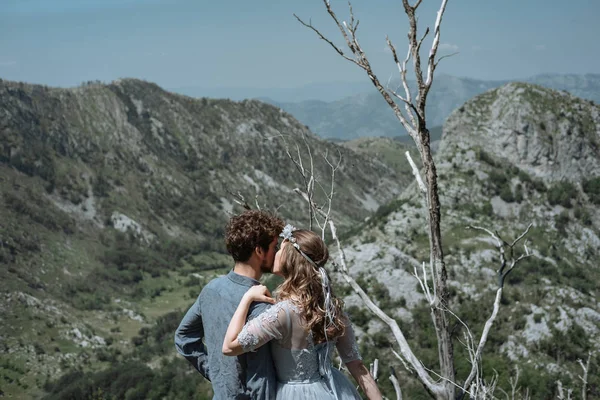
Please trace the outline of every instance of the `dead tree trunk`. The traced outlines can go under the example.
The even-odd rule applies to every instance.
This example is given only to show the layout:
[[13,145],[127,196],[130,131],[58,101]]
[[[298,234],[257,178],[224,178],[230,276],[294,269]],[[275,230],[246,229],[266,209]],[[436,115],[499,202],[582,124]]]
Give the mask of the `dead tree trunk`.
[[[351,4],[349,23],[339,20],[331,7],[329,0],[323,0],[327,11],[337,25],[353,57],[348,56],[330,40],[325,37],[317,28],[295,16],[302,24],[311,29],[323,40],[333,47],[339,55],[362,68],[415,142],[419,150],[425,173],[430,249],[430,267],[433,272],[436,297],[435,303],[431,305],[432,319],[437,333],[440,373],[444,387],[443,394],[435,393],[437,399],[455,399],[455,376],[453,358],[453,346],[446,312],[448,300],[447,274],[442,246],[440,206],[436,170],[430,146],[430,135],[427,128],[425,111],[427,96],[432,84],[435,70],[440,60],[435,60],[440,38],[440,28],[447,1],[443,0],[437,15],[432,46],[429,53],[426,79],[423,75],[420,53],[422,43],[429,32],[428,28],[420,39],[418,37],[416,12],[422,0],[418,0],[413,6],[406,0],[402,0],[410,26],[408,36],[409,48],[407,56],[402,64],[399,60],[394,46],[388,37],[387,41],[399,70],[404,90],[404,96],[383,86],[373,71],[371,65],[357,39],[358,20],[355,20]],[[415,101],[413,101],[406,76],[406,64],[412,58],[418,92]],[[398,104],[394,101],[394,97],[404,103],[406,116]]]
[[[337,236],[334,223],[330,216],[334,176],[337,166],[332,165],[332,190],[327,196],[329,204],[327,212],[313,203],[311,190],[315,187],[309,185],[306,192],[296,189],[314,211],[311,216],[316,219],[320,216],[324,220],[319,225],[324,232],[328,224],[340,253],[340,263],[337,267],[346,281],[361,298],[367,308],[389,326],[400,349],[400,353],[393,352],[406,366],[410,365],[417,377],[432,397],[441,400],[462,399],[466,394],[475,399],[495,398],[493,393],[497,383],[496,377],[489,382],[484,381],[481,366],[481,356],[489,333],[498,313],[505,278],[522,259],[531,255],[525,244],[525,253],[517,257],[513,251],[516,244],[526,236],[531,226],[511,243],[506,242],[490,230],[482,227],[471,227],[489,233],[496,242],[501,261],[498,271],[498,286],[492,312],[486,323],[477,344],[468,326],[448,308],[449,295],[441,232],[441,211],[436,168],[430,145],[430,135],[426,121],[426,109],[427,97],[433,81],[435,69],[444,57],[436,58],[440,37],[440,27],[448,0],[441,0],[434,27],[434,36],[428,58],[426,76],[422,72],[420,53],[422,42],[429,33],[428,27],[422,36],[418,36],[416,11],[423,0],[417,0],[413,6],[406,0],[402,0],[405,12],[409,20],[408,51],[405,59],[400,62],[394,45],[388,37],[387,42],[399,71],[404,91],[404,95],[383,86],[373,71],[371,65],[359,43],[356,34],[359,23],[354,17],[352,5],[349,4],[350,22],[340,21],[332,9],[329,0],[323,0],[327,11],[339,29],[352,55],[347,55],[315,27],[296,16],[299,22],[313,31],[342,57],[363,69],[415,143],[419,152],[425,176],[424,183],[419,170],[408,153],[406,154],[419,188],[423,195],[427,213],[430,254],[429,270],[433,281],[433,294],[428,285],[427,269],[423,263],[422,278],[415,268],[415,275],[429,304],[438,342],[439,373],[427,370],[411,349],[396,321],[377,306],[348,272],[345,255]],[[465,338],[472,368],[467,378],[460,385],[455,378],[453,343],[448,319],[449,315],[458,320],[466,329]],[[418,95],[413,99],[406,76],[408,62],[412,59]],[[300,167],[304,182],[313,182],[312,172]],[[398,398],[402,397],[398,381],[391,377]],[[506,247],[510,253],[506,257]]]

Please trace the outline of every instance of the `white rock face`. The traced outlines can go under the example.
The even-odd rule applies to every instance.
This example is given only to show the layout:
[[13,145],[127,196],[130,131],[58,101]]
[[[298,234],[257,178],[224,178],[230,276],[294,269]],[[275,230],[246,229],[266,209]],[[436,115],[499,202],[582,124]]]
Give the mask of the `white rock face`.
[[565,92],[559,92],[531,85],[512,83],[483,94],[466,103],[450,115],[444,127],[444,133],[439,153],[456,152],[452,148],[467,149],[477,146],[504,159],[535,176],[554,181],[563,180],[579,180],[583,177],[599,175],[600,165],[600,107],[588,101],[577,98]]
[[113,212],[111,218],[113,225],[115,229],[122,232],[126,232],[130,229],[136,233],[141,234],[142,230],[141,225],[132,219],[125,215],[117,212]]
[[[408,310],[424,299],[423,294],[415,290],[418,280],[404,269],[406,268],[412,271],[415,267],[420,270],[421,264],[404,253],[397,248],[383,243],[369,243],[360,245],[356,248],[347,248],[345,251],[351,275],[355,277],[361,275],[374,278],[388,289],[391,298],[395,300],[402,298],[406,299],[406,306]],[[361,305],[362,301],[358,298],[351,304]]]

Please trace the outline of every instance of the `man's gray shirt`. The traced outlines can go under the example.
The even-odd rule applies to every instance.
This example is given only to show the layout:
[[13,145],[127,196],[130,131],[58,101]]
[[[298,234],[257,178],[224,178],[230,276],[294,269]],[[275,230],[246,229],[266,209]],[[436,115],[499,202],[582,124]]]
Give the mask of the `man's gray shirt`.
[[[211,381],[215,400],[236,399],[250,399],[269,400],[275,398],[277,382],[269,345],[263,346],[254,352],[246,353],[236,357],[223,356],[222,349],[225,334],[235,311],[243,295],[252,286],[260,283],[255,280],[235,273],[231,271],[228,275],[214,279],[205,286],[196,301],[183,318],[175,334],[175,344],[178,352],[184,356],[207,379]],[[267,309],[270,305],[266,303],[252,303],[247,318],[252,319]]]

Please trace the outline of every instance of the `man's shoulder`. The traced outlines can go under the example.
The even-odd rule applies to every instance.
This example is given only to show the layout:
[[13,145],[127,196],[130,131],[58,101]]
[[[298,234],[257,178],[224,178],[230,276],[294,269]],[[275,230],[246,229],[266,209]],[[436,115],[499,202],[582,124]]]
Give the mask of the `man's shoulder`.
[[249,308],[248,315],[248,319],[252,319],[265,312],[270,310],[270,309],[274,311],[273,306],[274,305],[264,302],[253,302]]
[[224,291],[228,291],[227,289],[233,285],[233,284],[226,274],[213,279],[206,284],[203,288],[200,294],[200,297],[207,295],[223,294]]
[[203,289],[204,290],[213,290],[217,289],[225,284],[226,284],[227,279],[228,280],[226,275],[224,275],[213,279],[206,284]]

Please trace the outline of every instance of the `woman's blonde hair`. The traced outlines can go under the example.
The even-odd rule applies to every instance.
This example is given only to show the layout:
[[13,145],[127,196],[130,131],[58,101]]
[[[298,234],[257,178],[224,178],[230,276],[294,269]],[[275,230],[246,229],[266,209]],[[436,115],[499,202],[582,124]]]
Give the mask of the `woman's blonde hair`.
[[[335,339],[344,333],[345,325],[342,319],[343,302],[335,296],[331,288],[331,301],[333,305],[333,323],[329,323],[329,315],[326,322],[326,313],[324,308],[325,296],[323,291],[322,280],[318,267],[323,267],[328,260],[329,256],[328,248],[320,237],[312,231],[306,230],[295,230],[292,234],[303,253],[307,256],[316,264],[317,268],[313,265],[290,243],[282,247],[280,258],[280,266],[284,281],[277,290],[277,300],[291,299],[302,308],[306,319],[307,327],[312,333],[314,342],[318,343]],[[325,329],[327,325],[327,333],[325,337]]]

